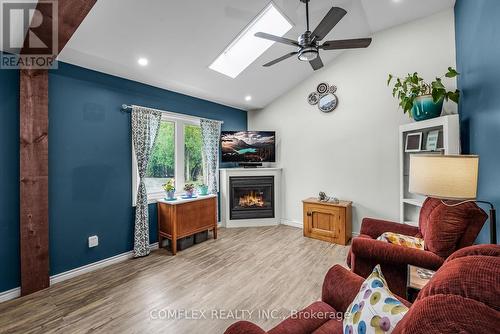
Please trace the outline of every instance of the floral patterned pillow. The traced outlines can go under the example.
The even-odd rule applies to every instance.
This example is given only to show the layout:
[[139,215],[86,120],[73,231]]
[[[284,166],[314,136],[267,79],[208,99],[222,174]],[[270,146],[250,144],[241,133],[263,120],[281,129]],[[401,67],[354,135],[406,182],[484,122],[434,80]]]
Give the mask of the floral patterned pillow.
[[384,241],[389,243],[417,249],[424,250],[424,239],[419,238],[391,232],[386,232],[377,238],[377,240]]
[[377,265],[370,276],[365,280],[361,287],[359,292],[347,309],[343,322],[344,334],[358,334],[372,333],[376,334],[391,333],[409,309],[398,300],[388,287],[379,265]]

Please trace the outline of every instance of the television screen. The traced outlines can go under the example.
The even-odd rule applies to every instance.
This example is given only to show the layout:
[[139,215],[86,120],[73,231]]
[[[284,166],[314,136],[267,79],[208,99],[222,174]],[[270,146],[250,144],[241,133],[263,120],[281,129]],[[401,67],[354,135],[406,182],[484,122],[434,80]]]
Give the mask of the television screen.
[[247,162],[251,163],[272,162],[276,162],[275,153],[275,131],[223,131],[221,135],[222,161],[225,162]]

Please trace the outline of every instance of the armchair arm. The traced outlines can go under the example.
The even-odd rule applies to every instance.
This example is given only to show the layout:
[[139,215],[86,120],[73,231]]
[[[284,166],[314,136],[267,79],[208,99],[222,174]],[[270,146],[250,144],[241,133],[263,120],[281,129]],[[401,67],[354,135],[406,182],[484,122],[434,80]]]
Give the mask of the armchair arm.
[[238,321],[227,328],[224,334],[268,334],[258,326],[250,322],[246,321]]
[[419,233],[419,229],[417,227],[399,223],[382,220],[370,218],[363,218],[362,222],[360,234],[368,235],[375,239],[379,237],[382,233],[387,232],[391,232],[411,236],[415,236]]
[[354,299],[365,279],[339,265],[334,265],[328,272],[324,279],[322,291],[322,301],[332,306],[337,312],[345,312],[347,308]]
[[456,251],[447,258],[445,262],[448,262],[454,259],[464,257],[478,255],[500,257],[500,246],[491,244],[491,245],[488,244],[484,245],[476,245],[463,248]]
[[[387,263],[388,264],[408,264],[433,270],[437,270],[444,262],[444,259],[433,253],[428,251],[415,249],[366,238],[354,238],[352,242],[351,250],[355,256],[370,260],[373,264],[373,268],[377,264]],[[351,269],[355,271],[355,267]]]

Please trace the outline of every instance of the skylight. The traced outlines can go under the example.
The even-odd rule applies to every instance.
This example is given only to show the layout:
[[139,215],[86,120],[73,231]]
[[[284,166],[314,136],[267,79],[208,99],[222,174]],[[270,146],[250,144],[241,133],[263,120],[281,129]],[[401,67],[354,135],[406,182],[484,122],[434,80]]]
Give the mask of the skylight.
[[252,21],[231,43],[208,68],[221,73],[234,79],[269,48],[274,44],[274,42],[253,36],[258,32],[263,32],[282,37],[293,27],[292,23],[279,11],[275,5],[271,2],[264,10],[257,15]]

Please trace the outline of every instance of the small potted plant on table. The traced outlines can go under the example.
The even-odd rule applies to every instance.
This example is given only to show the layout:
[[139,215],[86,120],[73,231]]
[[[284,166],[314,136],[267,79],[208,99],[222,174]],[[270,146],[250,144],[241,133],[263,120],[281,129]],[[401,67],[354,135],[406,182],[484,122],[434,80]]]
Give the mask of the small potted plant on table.
[[186,197],[191,198],[194,196],[195,185],[191,183],[187,183],[189,184],[185,184],[184,188],[185,194]]
[[175,198],[175,183],[174,179],[169,179],[168,182],[162,185],[163,189],[166,191],[168,200],[174,200]]
[[[458,104],[460,94],[460,90],[451,91],[447,91],[442,81],[442,78],[438,78],[429,84],[416,72],[403,78],[395,77],[390,73],[387,84],[390,85],[394,78],[396,79],[392,94],[400,101],[399,106],[403,109],[404,113],[408,113],[415,121],[419,121],[439,117],[441,114],[444,100],[451,100]],[[453,68],[449,67],[445,77],[450,78],[454,78],[460,74]]]
[[202,184],[198,186],[199,195],[204,196],[208,195],[208,186],[206,184]]

